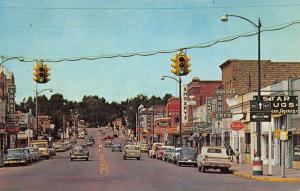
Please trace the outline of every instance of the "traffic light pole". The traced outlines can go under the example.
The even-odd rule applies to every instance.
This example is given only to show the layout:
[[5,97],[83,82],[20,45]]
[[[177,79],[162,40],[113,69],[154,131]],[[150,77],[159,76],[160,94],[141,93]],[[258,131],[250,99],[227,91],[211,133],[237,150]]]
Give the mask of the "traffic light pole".
[[37,135],[36,133],[38,139],[38,99],[37,101],[38,97],[38,93],[37,86],[37,82],[36,84],[36,97],[35,95],[36,99],[36,106],[35,110],[36,116],[36,127]]
[[179,99],[180,107],[179,111],[180,109],[179,114],[179,130],[180,142],[180,146],[184,145],[183,144],[182,139],[182,101],[181,90],[181,86],[182,80],[181,82],[181,78],[179,75]]

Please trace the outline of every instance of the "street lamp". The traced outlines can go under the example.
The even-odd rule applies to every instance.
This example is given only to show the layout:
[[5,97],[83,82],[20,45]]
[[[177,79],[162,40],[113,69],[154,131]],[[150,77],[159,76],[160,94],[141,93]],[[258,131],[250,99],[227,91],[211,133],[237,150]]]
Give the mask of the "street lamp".
[[40,91],[37,90],[37,84],[36,87],[36,109],[35,107],[36,113],[36,122],[37,136],[38,134],[38,95],[43,92],[46,91],[54,92],[53,91],[53,89],[44,89]]
[[179,79],[177,79],[174,77],[164,75],[164,76],[161,77],[161,80],[165,80],[163,79],[168,78],[175,80],[179,85],[179,100],[180,104],[179,115],[179,130],[180,142],[180,146],[182,146],[182,117],[181,113],[182,107],[181,89],[181,85],[182,81],[181,82],[181,78],[179,75]]
[[138,124],[137,122],[138,137],[137,135],[138,139],[138,142],[140,142],[140,118],[139,114],[142,109],[144,109],[144,105],[141,104],[138,108],[137,116],[137,120]]
[[[228,17],[234,17],[242,19],[250,23],[254,26],[257,31],[258,37],[258,60],[257,64],[258,68],[258,84],[257,86],[258,90],[258,95],[257,102],[259,103],[261,100],[261,69],[260,50],[260,41],[261,25],[260,18],[258,18],[258,22],[257,24],[254,22],[244,17],[237,15],[226,14],[221,17],[221,21],[223,22],[227,22],[228,21]],[[261,124],[260,122],[256,122],[256,126],[257,142],[257,154],[255,158],[256,162],[257,162],[260,164],[262,164],[261,157]],[[257,171],[255,175],[263,175],[263,168],[261,168],[261,171]]]

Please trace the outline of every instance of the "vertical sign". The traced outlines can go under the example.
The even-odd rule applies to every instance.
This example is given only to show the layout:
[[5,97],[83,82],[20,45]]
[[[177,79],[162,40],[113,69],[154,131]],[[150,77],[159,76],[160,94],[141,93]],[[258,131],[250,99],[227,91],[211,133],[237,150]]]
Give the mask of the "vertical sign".
[[207,111],[206,109],[207,113],[207,124],[212,124],[212,119],[210,113],[211,115],[212,109],[212,98],[211,97],[207,97],[206,99]]
[[7,113],[11,114],[15,113],[15,85],[12,85],[8,86],[8,109],[7,107],[8,111]]
[[217,118],[222,119],[223,111],[223,95],[222,94],[218,94],[217,97],[217,105],[216,110],[217,114]]
[[181,95],[182,93],[181,98],[182,107],[181,110],[182,108],[181,114],[182,118],[180,119],[182,119],[182,123],[184,124],[188,123],[188,102],[187,89],[187,85],[185,84],[183,84],[181,88],[182,88],[181,91]]

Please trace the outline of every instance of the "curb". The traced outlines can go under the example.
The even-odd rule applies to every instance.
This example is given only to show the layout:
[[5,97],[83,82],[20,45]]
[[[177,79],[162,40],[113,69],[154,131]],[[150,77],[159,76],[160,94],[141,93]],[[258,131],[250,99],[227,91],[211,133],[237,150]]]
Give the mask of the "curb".
[[262,181],[269,182],[278,182],[295,183],[300,183],[300,178],[284,178],[274,177],[258,176],[254,176],[244,172],[240,171],[236,171],[232,173],[234,174],[233,175],[241,177],[252,180]]

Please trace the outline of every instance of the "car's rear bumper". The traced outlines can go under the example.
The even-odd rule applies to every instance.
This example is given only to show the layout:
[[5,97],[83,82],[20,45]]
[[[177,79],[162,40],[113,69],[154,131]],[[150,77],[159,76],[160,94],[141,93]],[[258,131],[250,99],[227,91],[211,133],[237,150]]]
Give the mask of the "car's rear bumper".
[[201,164],[206,167],[219,168],[229,168],[233,165],[232,164],[226,163],[219,163],[209,162],[205,162]]
[[71,155],[70,158],[73,159],[86,159],[90,157],[85,155],[77,156]]
[[178,160],[178,163],[185,164],[193,164],[193,165],[197,164],[197,161],[187,160],[188,161],[184,160]]

